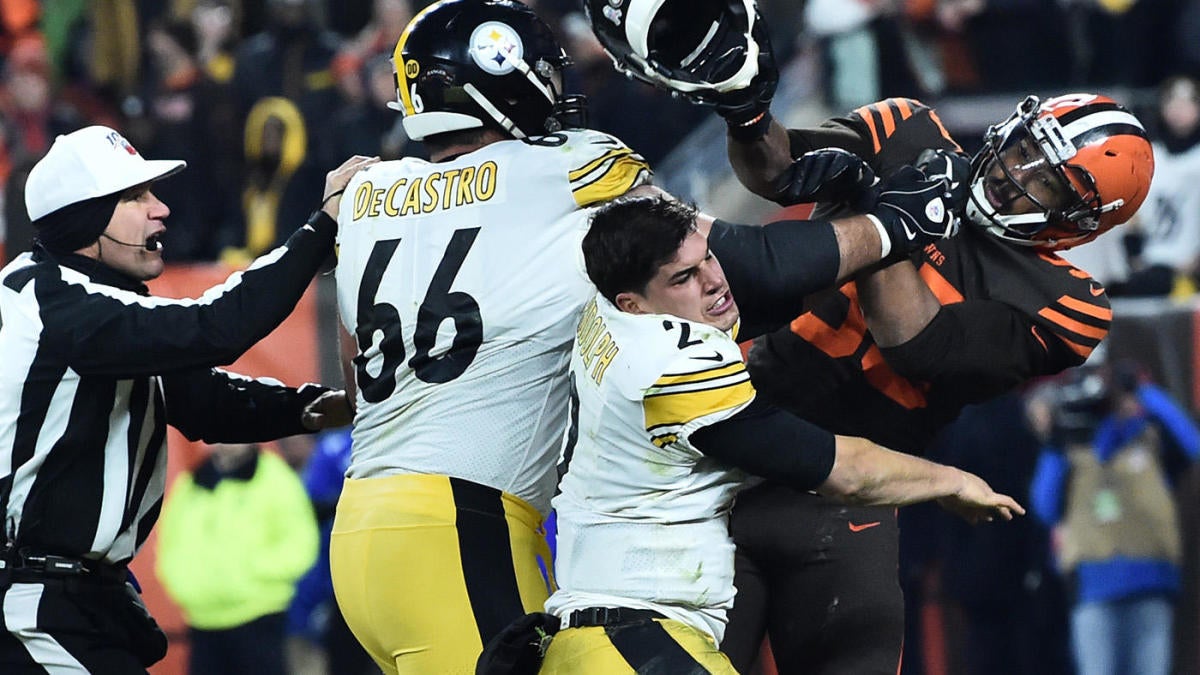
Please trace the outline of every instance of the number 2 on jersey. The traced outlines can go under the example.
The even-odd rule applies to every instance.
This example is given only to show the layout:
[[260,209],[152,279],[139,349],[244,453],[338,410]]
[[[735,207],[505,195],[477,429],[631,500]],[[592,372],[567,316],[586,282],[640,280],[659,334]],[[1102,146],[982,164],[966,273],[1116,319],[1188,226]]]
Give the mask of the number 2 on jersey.
[[[471,295],[460,291],[451,292],[450,288],[481,228],[456,230],[436,270],[417,313],[417,323],[413,336],[414,353],[408,363],[418,378],[427,383],[436,384],[448,382],[460,376],[473,361],[482,342],[483,329],[479,305]],[[375,300],[385,272],[402,240],[397,238],[376,242],[370,254],[359,288],[355,337],[359,352],[353,359],[358,387],[367,402],[379,402],[391,395],[396,388],[396,372],[407,356],[399,312],[392,304]],[[436,343],[438,328],[445,319],[451,319],[455,326],[455,336],[449,349],[437,356],[431,355]],[[378,348],[384,360],[377,377],[367,371],[368,358],[366,353],[373,343],[377,332],[383,333]]]

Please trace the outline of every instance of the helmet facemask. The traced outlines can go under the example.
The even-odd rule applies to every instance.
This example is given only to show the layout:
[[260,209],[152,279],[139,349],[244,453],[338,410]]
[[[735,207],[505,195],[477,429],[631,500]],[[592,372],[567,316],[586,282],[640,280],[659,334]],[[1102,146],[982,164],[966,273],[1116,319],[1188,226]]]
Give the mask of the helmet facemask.
[[[1037,97],[1029,96],[1006,121],[988,128],[984,138],[984,147],[972,161],[972,183],[967,208],[968,218],[1000,239],[1019,245],[1061,249],[1091,240],[1115,224],[1112,220],[1117,214],[1106,216],[1126,205],[1126,200],[1119,197],[1104,203],[1095,175],[1085,166],[1085,146],[1088,150],[1086,161],[1094,162],[1099,143],[1105,143],[1105,134],[1088,132],[1070,136],[1058,115]],[[1083,111],[1094,119],[1089,124],[1096,125],[1102,113]],[[1067,103],[1062,105],[1078,104],[1078,99],[1062,97]],[[1122,110],[1119,114],[1137,121]],[[1092,126],[1102,131],[1104,126]]]

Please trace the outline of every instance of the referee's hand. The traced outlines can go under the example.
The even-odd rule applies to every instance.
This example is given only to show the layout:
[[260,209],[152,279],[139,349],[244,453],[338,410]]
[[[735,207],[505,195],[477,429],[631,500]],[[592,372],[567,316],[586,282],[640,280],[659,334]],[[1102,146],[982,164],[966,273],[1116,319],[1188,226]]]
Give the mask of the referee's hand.
[[354,413],[353,405],[345,390],[334,390],[325,392],[308,404],[301,416],[302,426],[311,431],[316,431],[328,428],[334,428],[348,425],[353,421]]
[[338,216],[343,193],[351,178],[358,172],[380,161],[378,156],[369,157],[360,155],[354,155],[346,160],[343,164],[327,173],[321,208],[332,218],[336,221]]

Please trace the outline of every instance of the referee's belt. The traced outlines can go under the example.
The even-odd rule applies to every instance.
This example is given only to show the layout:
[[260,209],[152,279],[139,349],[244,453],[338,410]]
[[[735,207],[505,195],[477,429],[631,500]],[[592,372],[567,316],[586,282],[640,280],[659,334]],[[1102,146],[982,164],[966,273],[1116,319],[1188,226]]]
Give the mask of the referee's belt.
[[88,559],[63,556],[33,551],[27,548],[4,551],[0,558],[0,573],[11,573],[13,582],[40,581],[53,578],[70,578],[95,582],[122,583],[128,579],[127,567]]
[[571,628],[624,625],[657,619],[668,619],[664,615],[656,611],[644,609],[635,609],[619,607],[592,607],[574,611],[569,614],[567,626]]

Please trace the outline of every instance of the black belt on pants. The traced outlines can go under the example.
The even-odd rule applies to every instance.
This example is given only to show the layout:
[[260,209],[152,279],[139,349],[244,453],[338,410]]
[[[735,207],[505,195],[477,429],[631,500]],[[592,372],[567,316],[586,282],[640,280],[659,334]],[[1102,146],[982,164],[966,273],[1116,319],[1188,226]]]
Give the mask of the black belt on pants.
[[37,582],[49,579],[70,579],[100,583],[123,583],[129,578],[126,565],[115,565],[94,560],[36,552],[23,548],[21,549],[4,551],[0,558],[0,570],[14,582]]
[[568,617],[568,628],[607,626],[613,626],[634,623],[656,619],[666,619],[667,617],[656,611],[643,609],[636,609],[617,607],[592,607],[571,612]]

